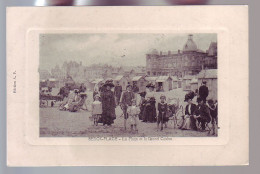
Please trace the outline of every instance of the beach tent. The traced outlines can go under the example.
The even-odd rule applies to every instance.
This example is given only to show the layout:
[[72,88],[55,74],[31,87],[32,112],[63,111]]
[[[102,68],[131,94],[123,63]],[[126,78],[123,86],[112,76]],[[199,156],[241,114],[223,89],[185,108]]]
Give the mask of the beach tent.
[[172,89],[177,89],[178,87],[178,78],[175,76],[170,77],[172,78]]
[[193,76],[189,75],[187,75],[183,77],[182,82],[182,87],[184,91],[189,91],[191,89],[190,85],[191,79],[192,81]]
[[157,89],[159,91],[168,91],[172,90],[172,78],[169,76],[160,76],[156,79]]
[[130,83],[129,79],[125,76],[121,75],[116,76],[113,80],[114,84],[116,85],[118,82],[121,87],[122,85],[122,90],[126,90],[126,86]]
[[198,79],[194,78],[190,81],[190,89],[195,92],[198,88]]
[[138,93],[139,92],[143,92],[146,91],[146,86],[148,83],[148,82],[145,78],[144,76],[136,76],[132,78],[132,82],[133,86],[135,83],[139,89]]
[[218,87],[217,82],[217,69],[209,69],[207,70],[203,70],[199,73],[198,78],[198,84],[200,86],[204,80],[205,81],[207,82],[206,86],[207,86],[209,90],[209,94],[207,98],[208,99],[218,100],[217,99],[217,89],[218,91],[217,85]]

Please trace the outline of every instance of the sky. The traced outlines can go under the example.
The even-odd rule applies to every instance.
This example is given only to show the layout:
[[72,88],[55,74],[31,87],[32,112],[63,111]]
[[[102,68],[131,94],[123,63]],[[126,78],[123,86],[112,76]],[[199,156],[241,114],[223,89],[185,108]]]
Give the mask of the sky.
[[[185,43],[186,43],[189,33],[185,34],[153,34],[133,33],[129,34],[109,33],[110,34],[102,33],[98,33],[96,34],[93,33],[89,34],[40,34],[40,69],[44,69],[49,70],[57,65],[61,66],[64,62],[73,60],[79,62],[81,61],[83,65],[88,66],[92,64],[109,64],[115,66],[145,66],[146,60],[145,56],[150,50],[155,49],[166,52],[182,50]],[[211,43],[217,41],[217,34],[193,34],[193,39],[199,49],[206,51]]]

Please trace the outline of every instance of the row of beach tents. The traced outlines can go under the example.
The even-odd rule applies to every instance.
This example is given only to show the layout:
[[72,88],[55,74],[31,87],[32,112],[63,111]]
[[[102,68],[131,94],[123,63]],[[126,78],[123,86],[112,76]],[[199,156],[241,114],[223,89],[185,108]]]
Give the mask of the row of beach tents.
[[[210,69],[206,70],[202,70],[199,74],[195,75],[187,75],[182,78],[178,78],[175,76],[137,76],[130,78],[126,76],[121,75],[117,76],[113,79],[112,79],[115,85],[119,83],[123,90],[126,90],[126,86],[129,84],[138,86],[138,92],[141,92],[146,91],[146,85],[149,83],[153,83],[155,86],[155,90],[159,92],[160,91],[165,91],[163,92],[170,91],[176,89],[181,88],[185,91],[191,91],[189,90],[195,91],[199,88],[202,83],[202,81],[206,81],[209,89],[209,97],[213,99],[217,99],[217,69]],[[106,79],[96,79],[86,82],[82,82],[88,89],[92,91],[106,81]],[[62,83],[55,79],[49,79],[47,80],[41,80],[40,82],[40,86],[45,87],[45,86],[49,86],[54,88],[66,85]],[[73,83],[75,83],[74,80]]]
[[[182,78],[178,78],[175,76],[136,76],[132,78],[130,78],[126,76],[120,75],[118,76],[113,79],[115,85],[118,84],[123,87],[121,88],[126,91],[126,86],[129,84],[138,86],[139,92],[142,92],[146,90],[146,85],[149,83],[153,83],[155,86],[155,90],[159,92],[160,91],[168,91],[173,90],[178,88],[182,88],[185,91],[191,91],[189,90],[195,91],[199,88],[203,81],[206,81],[210,92],[209,97],[213,99],[217,99],[217,70],[215,69],[212,69],[208,70],[202,70],[199,74],[194,76],[192,75],[187,75]],[[90,81],[92,90],[94,90],[94,88],[100,86],[100,84],[104,83],[106,81],[103,79],[96,79],[92,81]]]

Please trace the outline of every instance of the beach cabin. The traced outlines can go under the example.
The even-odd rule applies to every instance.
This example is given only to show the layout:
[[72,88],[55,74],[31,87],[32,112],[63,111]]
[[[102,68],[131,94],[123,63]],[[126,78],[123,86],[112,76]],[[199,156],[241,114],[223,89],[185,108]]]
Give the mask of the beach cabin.
[[156,89],[157,89],[157,86],[156,81],[158,77],[154,76],[150,77],[150,76],[144,78],[146,79],[148,83],[150,83],[154,84]]
[[114,84],[116,85],[118,82],[121,87],[122,85],[122,90],[126,90],[126,86],[128,85],[129,80],[126,76],[120,75],[116,76],[113,80]]
[[178,78],[175,76],[170,77],[172,78],[172,89],[177,89],[178,87]]
[[157,91],[168,91],[172,90],[172,78],[169,76],[160,76],[156,79],[157,89],[156,87]]
[[202,81],[206,81],[207,82],[206,86],[207,86],[209,90],[209,94],[207,98],[208,101],[210,99],[217,100],[217,88],[218,90],[217,85],[217,69],[209,69],[207,70],[203,70],[199,73],[198,78],[198,85],[200,86],[202,83]]
[[187,75],[183,77],[182,82],[182,87],[184,91],[189,91],[191,89],[190,85],[190,81],[191,81],[193,77],[191,75]]
[[144,76],[136,76],[132,78],[132,83],[133,85],[137,85],[137,86],[139,89],[138,93],[139,92],[145,92],[146,90],[146,86],[148,83],[148,82],[145,78]]
[[197,89],[198,91],[198,79],[194,78],[190,81],[190,91],[191,89],[194,93]]

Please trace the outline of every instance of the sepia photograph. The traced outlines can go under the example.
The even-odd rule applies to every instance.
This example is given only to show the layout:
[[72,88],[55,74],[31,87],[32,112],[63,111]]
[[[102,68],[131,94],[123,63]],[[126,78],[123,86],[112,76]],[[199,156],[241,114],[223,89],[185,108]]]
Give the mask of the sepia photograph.
[[39,137],[162,137],[218,137],[218,77],[217,73],[218,67],[218,45],[216,33],[137,33],[40,33],[39,38],[39,113]]

